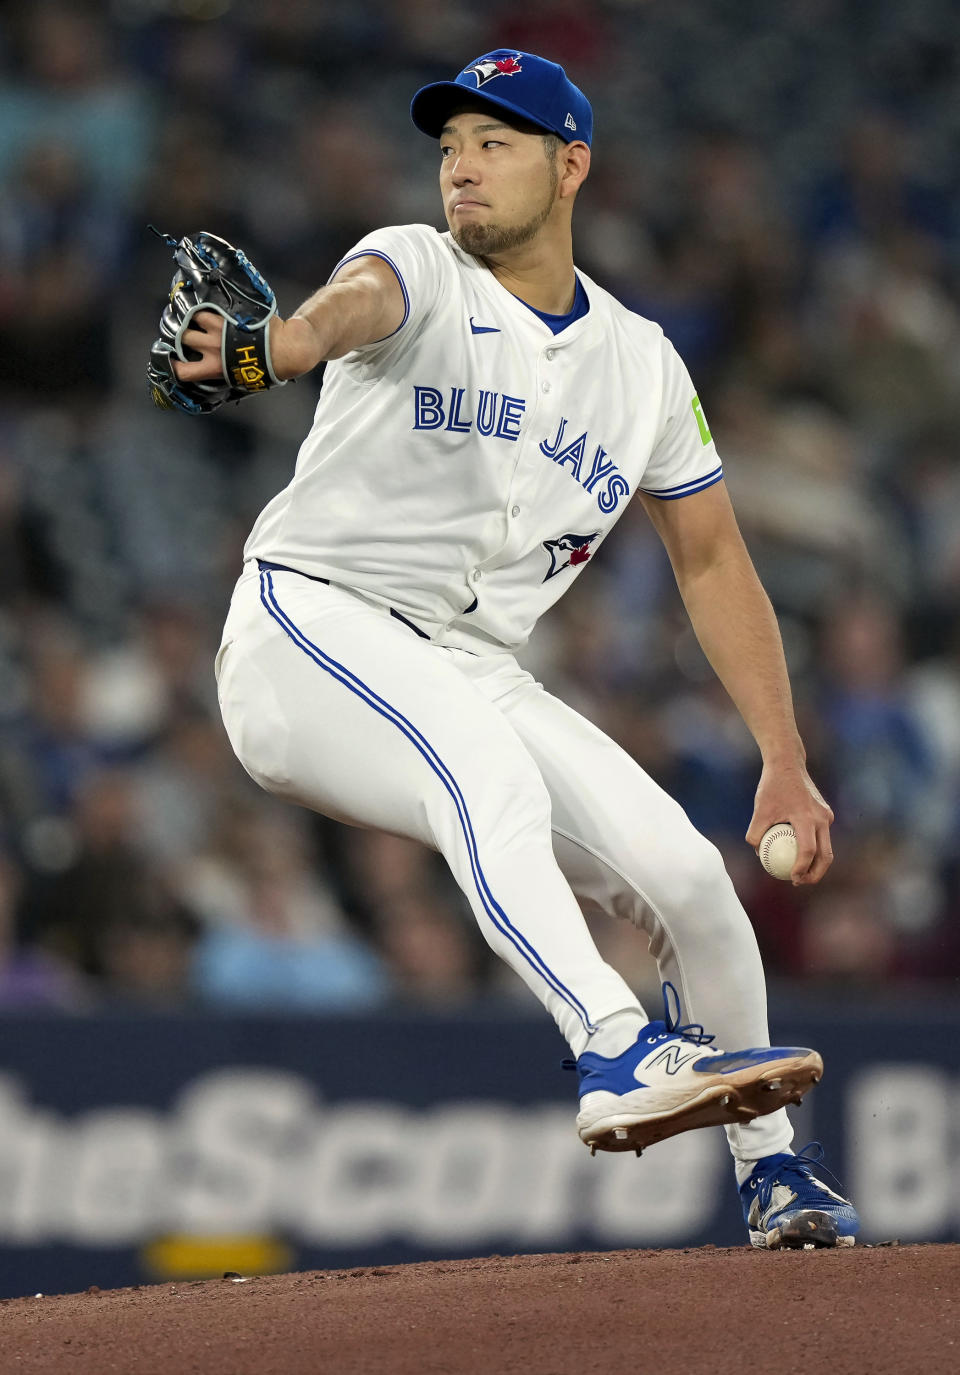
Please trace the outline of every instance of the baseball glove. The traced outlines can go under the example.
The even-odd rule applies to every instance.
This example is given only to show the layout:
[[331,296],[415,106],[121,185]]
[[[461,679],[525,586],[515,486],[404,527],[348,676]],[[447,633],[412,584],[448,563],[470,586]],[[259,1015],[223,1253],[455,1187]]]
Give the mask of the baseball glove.
[[[282,384],[276,376],[271,363],[268,323],[277,312],[275,293],[243,253],[218,236],[202,231],[178,240],[149,227],[172,249],[177,267],[160,324],[160,336],[152,346],[147,375],[153,401],[160,408],[176,408],[192,415],[208,413],[227,403]],[[184,348],[183,334],[199,310],[219,312],[224,321],[221,351],[223,376],[214,380],[183,382],[174,375],[173,360],[192,361],[200,356]]]

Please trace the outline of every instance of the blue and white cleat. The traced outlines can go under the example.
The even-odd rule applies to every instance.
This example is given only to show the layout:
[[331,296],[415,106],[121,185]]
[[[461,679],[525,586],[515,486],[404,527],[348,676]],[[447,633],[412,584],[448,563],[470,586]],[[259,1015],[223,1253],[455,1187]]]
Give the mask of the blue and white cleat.
[[[679,1000],[672,984],[664,984],[664,1020],[647,1024],[632,1047],[613,1059],[586,1051],[575,1063],[580,1076],[580,1111],[576,1122],[580,1138],[595,1151],[636,1151],[684,1131],[714,1125],[741,1124],[775,1111],[789,1103],[799,1103],[804,1093],[822,1078],[823,1064],[818,1052],[800,1047],[761,1047],[727,1053],[711,1044],[715,1038],[697,1024],[679,1025]],[[667,990],[677,999],[676,1015],[671,1014]]]
[[853,1246],[861,1222],[852,1204],[814,1175],[812,1168],[822,1160],[823,1151],[818,1142],[811,1142],[796,1155],[777,1154],[758,1161],[750,1177],[739,1189],[752,1247],[766,1249],[797,1248],[815,1249]]

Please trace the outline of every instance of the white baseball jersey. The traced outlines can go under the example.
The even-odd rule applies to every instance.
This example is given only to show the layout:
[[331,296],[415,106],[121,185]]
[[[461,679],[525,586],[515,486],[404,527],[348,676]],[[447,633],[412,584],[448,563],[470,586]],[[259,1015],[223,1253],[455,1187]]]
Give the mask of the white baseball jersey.
[[638,490],[669,501],[698,491],[719,480],[723,471],[685,367],[658,326],[636,315],[580,272],[590,310],[556,335],[529,307],[509,292],[481,262],[428,225],[383,228],[365,237],[338,267],[360,255],[380,256],[395,271],[403,292],[406,313],[396,333],[329,364],[312,428],[300,450],[293,480],[264,508],[244,553],[341,584],[397,610],[440,643],[454,643],[463,631],[518,649],[538,619],[571,584]]

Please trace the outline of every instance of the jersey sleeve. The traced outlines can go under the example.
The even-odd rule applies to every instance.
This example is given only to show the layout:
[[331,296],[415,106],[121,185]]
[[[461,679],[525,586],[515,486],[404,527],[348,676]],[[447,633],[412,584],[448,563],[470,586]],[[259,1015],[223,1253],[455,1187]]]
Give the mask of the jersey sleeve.
[[383,260],[395,274],[403,294],[404,314],[401,323],[391,335],[354,350],[352,355],[364,359],[392,352],[401,339],[406,339],[419,329],[438,299],[441,279],[441,251],[437,232],[428,225],[407,225],[382,228],[372,232],[359,241],[338,263],[331,274],[329,281],[334,281],[340,269],[348,263],[367,255]]
[[722,465],[713,442],[707,422],[687,369],[670,342],[663,339],[663,374],[662,407],[659,432],[649,461],[640,482],[640,490],[661,500],[673,500],[701,491],[719,481],[723,475]]

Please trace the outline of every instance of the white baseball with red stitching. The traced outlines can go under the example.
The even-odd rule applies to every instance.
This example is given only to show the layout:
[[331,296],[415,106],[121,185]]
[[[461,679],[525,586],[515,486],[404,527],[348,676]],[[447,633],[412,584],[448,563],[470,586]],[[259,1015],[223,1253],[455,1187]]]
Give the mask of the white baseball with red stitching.
[[761,864],[770,875],[780,880],[789,880],[797,858],[797,839],[793,826],[786,822],[780,822],[769,828],[762,837],[757,851]]

